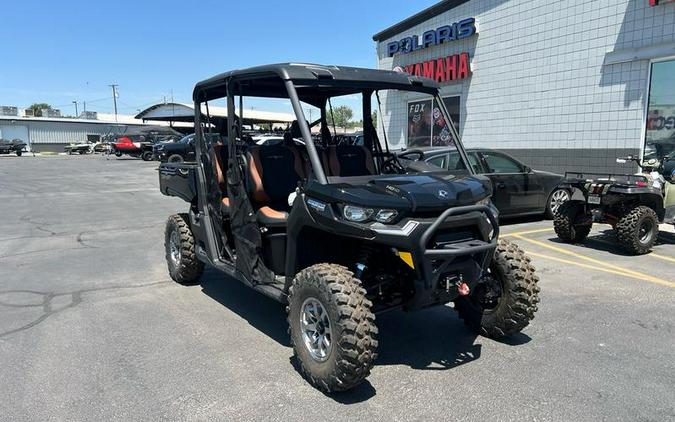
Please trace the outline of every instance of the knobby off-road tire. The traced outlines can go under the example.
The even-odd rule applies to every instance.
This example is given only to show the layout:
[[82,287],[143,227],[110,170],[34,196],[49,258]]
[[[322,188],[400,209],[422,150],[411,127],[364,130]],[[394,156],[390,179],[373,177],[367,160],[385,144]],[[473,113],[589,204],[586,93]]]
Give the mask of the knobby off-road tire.
[[[300,272],[295,278],[289,292],[287,312],[291,344],[303,375],[312,385],[325,392],[343,391],[354,387],[362,382],[369,374],[377,355],[376,351],[378,344],[376,337],[378,332],[375,322],[375,317],[371,310],[372,304],[365,296],[366,292],[359,280],[353,277],[353,273],[343,266],[323,263],[314,265]],[[330,349],[323,359],[314,358],[305,339],[314,338],[306,335],[307,325],[303,324],[303,309],[313,301],[318,301],[327,314],[330,328]]]
[[486,308],[480,304],[477,297],[480,289],[478,285],[469,296],[455,299],[455,309],[462,320],[474,331],[484,336],[492,338],[499,338],[515,334],[525,328],[534,317],[539,299],[540,289],[537,284],[539,279],[535,274],[535,268],[530,264],[530,260],[518,246],[503,239],[500,240],[490,267],[490,276],[500,284],[501,292],[494,307]]
[[628,251],[633,254],[639,255],[649,253],[658,237],[659,227],[658,217],[653,209],[646,206],[638,206],[625,213],[615,227],[619,243]]
[[165,230],[165,243],[166,259],[170,276],[175,281],[181,284],[189,284],[193,283],[199,279],[203,272],[204,264],[197,259],[195,248],[195,240],[189,224],[189,218],[187,214],[174,214],[168,218]]
[[122,152],[118,151],[115,151],[114,154],[116,157],[120,157],[122,156]]
[[584,203],[581,201],[566,201],[560,207],[554,217],[554,229],[558,237],[563,241],[569,243],[577,243],[581,242],[587,237],[590,232],[592,225],[588,223],[580,224],[581,219],[584,217]]
[[16,156],[21,157],[22,155],[22,151],[20,150],[18,150],[14,153],[16,153]]

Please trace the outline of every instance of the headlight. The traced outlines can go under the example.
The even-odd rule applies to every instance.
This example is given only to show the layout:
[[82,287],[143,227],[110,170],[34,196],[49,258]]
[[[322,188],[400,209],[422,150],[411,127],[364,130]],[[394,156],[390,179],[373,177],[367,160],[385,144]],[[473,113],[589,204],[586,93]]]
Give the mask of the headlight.
[[382,223],[390,223],[394,221],[398,215],[398,211],[391,209],[375,209],[362,207],[354,205],[345,205],[342,209],[342,213],[345,219],[349,221],[356,222],[376,221]]
[[389,223],[391,222],[397,217],[398,213],[396,210],[386,209],[382,209],[377,212],[373,218],[376,221],[382,223]]
[[343,215],[347,220],[357,222],[363,222],[368,220],[374,211],[373,209],[360,207],[351,205],[346,205],[343,209]]
[[477,202],[476,205],[485,205],[487,206],[491,204],[491,199],[489,196]]

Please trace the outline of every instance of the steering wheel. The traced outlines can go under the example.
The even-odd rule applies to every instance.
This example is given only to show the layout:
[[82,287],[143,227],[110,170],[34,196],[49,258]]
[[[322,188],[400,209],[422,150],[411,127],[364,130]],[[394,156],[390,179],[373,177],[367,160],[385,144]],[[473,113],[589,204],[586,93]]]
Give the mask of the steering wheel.
[[[398,154],[398,158],[402,158],[414,161],[418,161],[424,158],[424,151],[423,151],[419,149],[411,149]],[[411,156],[416,156],[413,158],[409,156]]]
[[404,174],[407,172],[405,168],[401,163],[398,156],[395,154],[390,152],[386,152],[382,151],[384,152],[372,154],[376,157],[386,157],[381,167],[382,173],[391,174]]

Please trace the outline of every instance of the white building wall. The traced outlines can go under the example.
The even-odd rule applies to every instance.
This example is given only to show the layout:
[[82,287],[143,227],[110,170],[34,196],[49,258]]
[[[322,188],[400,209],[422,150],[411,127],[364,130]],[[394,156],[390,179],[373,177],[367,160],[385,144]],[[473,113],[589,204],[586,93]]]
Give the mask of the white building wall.
[[[443,87],[443,95],[461,94],[461,134],[466,146],[498,148],[515,154],[532,165],[559,171],[567,170],[613,171],[615,155],[625,152],[638,152],[642,146],[645,108],[650,60],[606,65],[606,54],[614,50],[662,44],[675,44],[675,3],[650,8],[647,0],[472,0],[378,44],[379,68],[386,69],[467,51],[471,55],[473,76],[463,81],[449,83]],[[459,41],[389,58],[386,51],[386,43],[470,17],[476,17],[478,35]],[[410,93],[384,99],[384,121],[392,147],[405,146],[407,117],[406,102],[415,99]]]

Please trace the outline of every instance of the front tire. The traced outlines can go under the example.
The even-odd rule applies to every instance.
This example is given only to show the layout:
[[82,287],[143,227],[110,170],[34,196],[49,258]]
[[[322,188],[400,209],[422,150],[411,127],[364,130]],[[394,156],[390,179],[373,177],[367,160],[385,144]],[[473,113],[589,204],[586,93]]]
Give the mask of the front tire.
[[204,264],[197,259],[195,248],[195,239],[193,234],[189,225],[189,218],[187,214],[176,214],[169,217],[166,224],[165,233],[165,245],[166,259],[170,276],[176,282],[182,284],[189,284],[193,283],[199,279],[203,272]]
[[23,156],[22,155],[22,151],[21,150],[17,150],[16,152],[16,156],[19,157]]
[[592,222],[585,212],[585,204],[581,201],[569,201],[562,203],[554,217],[554,229],[558,237],[563,241],[567,243],[577,243],[581,242],[587,237],[591,230],[592,226]]
[[376,351],[378,343],[376,337],[378,332],[375,322],[375,317],[371,310],[372,303],[365,297],[365,292],[360,283],[346,267],[326,263],[314,265],[300,272],[295,278],[289,292],[287,311],[291,344],[303,375],[313,386],[325,392],[344,391],[352,388],[361,383],[369,374],[377,355]]
[[455,300],[455,309],[462,320],[474,331],[484,336],[492,338],[499,338],[512,335],[524,329],[534,317],[539,299],[540,289],[537,284],[539,280],[535,273],[534,267],[530,264],[530,260],[518,246],[501,238],[498,245],[487,275],[473,290],[469,296],[461,297]]
[[658,218],[654,210],[646,206],[637,206],[626,213],[619,221],[615,228],[619,243],[629,252],[636,255],[641,255],[650,252],[658,237],[659,227],[659,223]]
[[114,154],[116,157],[120,157],[122,156],[122,152],[118,151],[115,151]]

